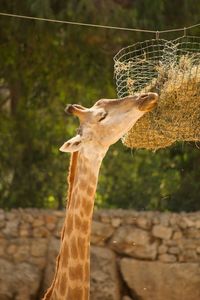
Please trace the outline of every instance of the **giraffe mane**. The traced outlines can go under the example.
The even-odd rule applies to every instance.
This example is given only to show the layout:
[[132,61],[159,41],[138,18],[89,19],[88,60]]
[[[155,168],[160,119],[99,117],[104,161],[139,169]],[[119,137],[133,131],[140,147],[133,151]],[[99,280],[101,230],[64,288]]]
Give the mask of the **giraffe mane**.
[[[68,184],[67,203],[67,208],[69,208],[73,186],[76,172],[77,163],[78,155],[78,151],[71,153],[71,155],[69,168],[68,177]],[[60,254],[59,254],[56,261],[56,266],[55,273],[53,281],[51,285],[46,292],[44,296],[43,300],[49,300],[51,297],[53,290],[54,284],[55,286],[55,281],[58,271],[59,264],[60,258]],[[65,233],[64,226],[61,233],[61,241],[63,241],[64,233]]]
[[74,152],[71,155],[69,170],[68,177],[68,186],[67,203],[67,208],[69,208],[73,186],[76,172],[77,163],[78,155],[78,151]]

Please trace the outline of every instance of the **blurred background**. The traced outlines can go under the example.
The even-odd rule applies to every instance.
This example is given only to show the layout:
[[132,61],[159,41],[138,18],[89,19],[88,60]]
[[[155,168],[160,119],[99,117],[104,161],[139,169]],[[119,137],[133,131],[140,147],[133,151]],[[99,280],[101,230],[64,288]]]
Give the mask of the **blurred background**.
[[[66,103],[78,103],[88,107],[101,98],[112,98],[116,96],[113,68],[113,56],[123,47],[147,39],[155,38],[155,34],[139,33],[99,28],[91,28],[6,17],[0,15],[0,179],[0,206],[5,209],[21,207],[29,207],[61,209],[65,207],[66,189],[66,179],[69,160],[69,156],[58,152],[59,147],[74,134],[78,125],[78,121],[63,114]],[[200,210],[199,196],[200,192],[200,144],[188,143],[177,143],[172,147],[155,152],[144,150],[130,150],[119,142],[111,147],[102,165],[95,204],[97,208],[133,208],[139,210],[182,211],[193,211]],[[179,0],[175,1],[161,0],[77,0],[29,0],[11,1],[1,0],[0,11],[4,12],[39,17],[114,26],[160,30],[185,27],[198,23],[200,14],[200,2],[196,0]],[[170,39],[182,36],[183,32],[159,35],[163,38]],[[200,35],[200,27],[190,30],[187,34]]]

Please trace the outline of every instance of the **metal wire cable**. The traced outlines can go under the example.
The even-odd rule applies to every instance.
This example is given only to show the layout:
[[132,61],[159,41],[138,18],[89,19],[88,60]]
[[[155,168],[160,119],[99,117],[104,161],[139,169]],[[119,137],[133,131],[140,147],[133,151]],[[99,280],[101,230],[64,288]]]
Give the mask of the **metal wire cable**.
[[6,13],[0,12],[1,17],[2,16],[13,17],[17,18],[33,20],[44,21],[48,22],[65,24],[82,26],[89,27],[101,28],[119,30],[128,31],[141,32],[152,33],[158,35],[159,33],[176,32],[182,31],[184,32],[189,29],[200,26],[200,22],[199,24],[192,25],[188,27],[174,29],[164,30],[160,30],[162,31],[155,30],[139,29],[135,28],[121,27],[104,25],[87,23],[79,22],[68,21],[64,20],[60,20],[45,18],[35,17],[23,15]]
[[184,31],[185,32],[187,30],[200,26],[200,23],[186,27],[175,29],[163,30],[159,31],[159,33],[163,33],[172,32]]

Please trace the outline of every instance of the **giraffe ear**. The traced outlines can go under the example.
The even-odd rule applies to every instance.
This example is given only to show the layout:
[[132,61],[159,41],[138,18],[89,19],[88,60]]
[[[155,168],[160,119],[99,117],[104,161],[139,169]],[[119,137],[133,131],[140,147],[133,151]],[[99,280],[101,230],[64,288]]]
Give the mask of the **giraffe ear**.
[[72,138],[66,142],[61,146],[59,150],[62,152],[75,152],[80,150],[82,144],[82,140],[80,135],[76,135],[76,136]]

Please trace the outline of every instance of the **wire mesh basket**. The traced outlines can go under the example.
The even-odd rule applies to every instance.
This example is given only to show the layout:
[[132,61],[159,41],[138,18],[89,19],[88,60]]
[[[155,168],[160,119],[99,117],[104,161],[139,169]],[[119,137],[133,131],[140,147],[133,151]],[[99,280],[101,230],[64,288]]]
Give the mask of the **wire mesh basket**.
[[163,39],[156,39],[134,44],[119,51],[114,58],[115,65],[114,66],[117,90],[119,98],[137,93],[153,91],[159,93],[159,100],[157,108],[151,112],[143,116],[123,138],[123,143],[132,148],[138,148],[157,149],[169,146],[176,141],[200,141],[200,37],[193,37],[185,36],[172,41],[168,41]]

